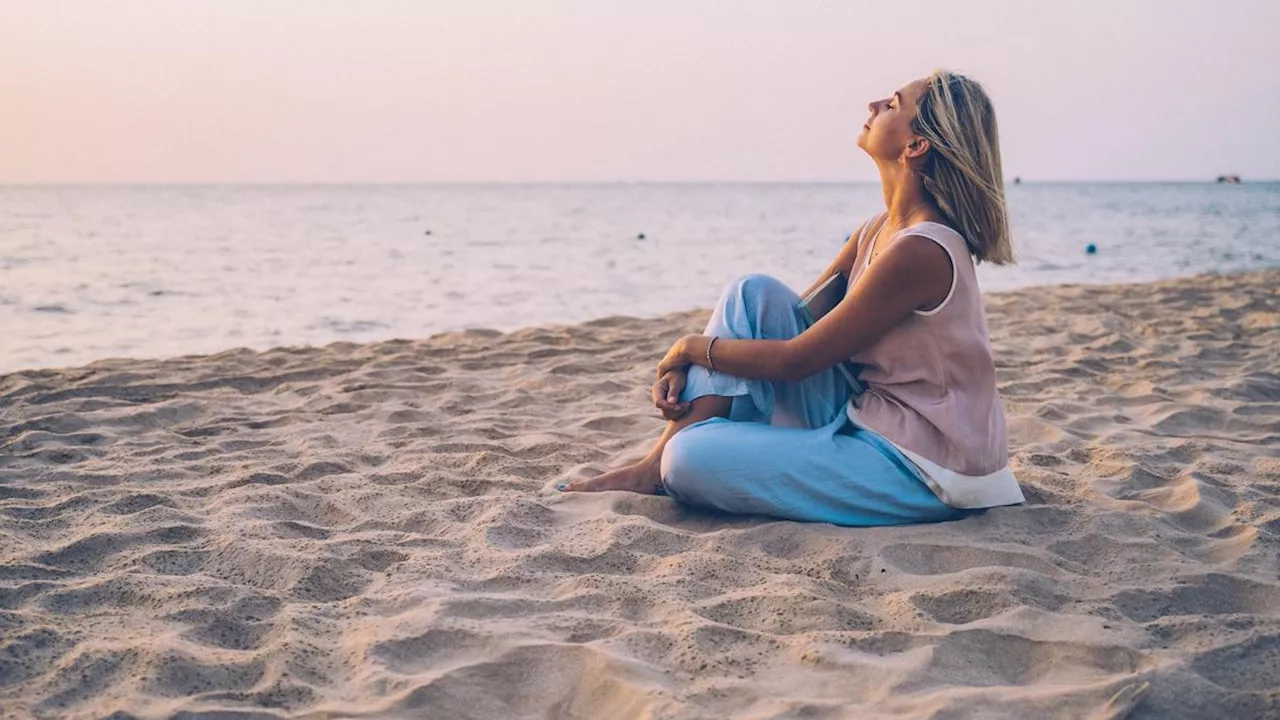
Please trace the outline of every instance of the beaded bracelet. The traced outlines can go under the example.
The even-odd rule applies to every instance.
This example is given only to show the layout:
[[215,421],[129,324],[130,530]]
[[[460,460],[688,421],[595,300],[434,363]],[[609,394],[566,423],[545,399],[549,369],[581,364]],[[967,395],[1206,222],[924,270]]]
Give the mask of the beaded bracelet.
[[712,359],[712,348],[717,337],[716,336],[712,336],[709,341],[706,351],[706,357],[709,373],[710,375],[714,375],[715,371],[714,365]]

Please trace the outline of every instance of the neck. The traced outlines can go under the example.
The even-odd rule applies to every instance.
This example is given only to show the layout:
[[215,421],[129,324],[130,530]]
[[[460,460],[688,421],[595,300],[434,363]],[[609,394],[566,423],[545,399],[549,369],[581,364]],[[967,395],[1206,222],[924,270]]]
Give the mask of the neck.
[[937,214],[935,207],[924,187],[920,175],[896,165],[881,165],[880,170],[884,200],[888,216],[887,221],[891,226],[901,228],[919,221],[933,219]]

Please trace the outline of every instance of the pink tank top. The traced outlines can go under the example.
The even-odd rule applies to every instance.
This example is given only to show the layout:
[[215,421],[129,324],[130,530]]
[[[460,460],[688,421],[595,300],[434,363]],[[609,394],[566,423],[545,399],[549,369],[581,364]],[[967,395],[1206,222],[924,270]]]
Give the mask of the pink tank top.
[[[1009,467],[1005,419],[997,387],[986,316],[971,255],[963,237],[945,225],[925,221],[874,241],[880,249],[906,235],[922,236],[939,244],[950,256],[953,269],[951,291],[936,309],[914,312],[871,347],[851,359],[864,366],[861,376],[869,388],[856,402],[851,401],[847,410],[854,423],[883,435],[918,466],[933,491],[946,504],[966,509],[1021,503],[1025,499]],[[874,219],[858,239],[858,258],[847,286],[852,288],[869,264],[868,229],[882,225],[882,218]]]

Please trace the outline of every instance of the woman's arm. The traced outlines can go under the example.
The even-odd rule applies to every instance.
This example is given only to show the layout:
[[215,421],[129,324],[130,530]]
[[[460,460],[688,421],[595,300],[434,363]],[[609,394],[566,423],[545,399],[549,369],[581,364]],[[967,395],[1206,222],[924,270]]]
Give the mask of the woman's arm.
[[[935,306],[945,298],[951,287],[952,269],[948,253],[934,241],[917,236],[903,236],[879,254],[840,304],[805,332],[789,340],[742,340],[726,338],[717,338],[711,351],[715,371],[751,379],[798,381],[869,348],[916,309]],[[706,355],[711,338],[703,335],[688,335],[677,341],[659,366],[659,375],[672,368],[693,364],[708,366]]]

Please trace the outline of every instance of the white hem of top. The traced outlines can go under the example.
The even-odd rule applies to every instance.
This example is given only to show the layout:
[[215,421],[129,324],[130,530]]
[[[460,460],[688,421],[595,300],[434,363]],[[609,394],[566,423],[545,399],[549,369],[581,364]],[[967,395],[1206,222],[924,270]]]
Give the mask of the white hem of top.
[[[1025,498],[1016,479],[1008,465],[992,473],[981,476],[965,475],[945,468],[885,438],[892,445],[917,467],[926,483],[938,498],[948,506],[963,509],[978,509],[1024,503]],[[861,429],[875,431],[861,421],[851,400],[846,407],[846,414],[854,425]]]

